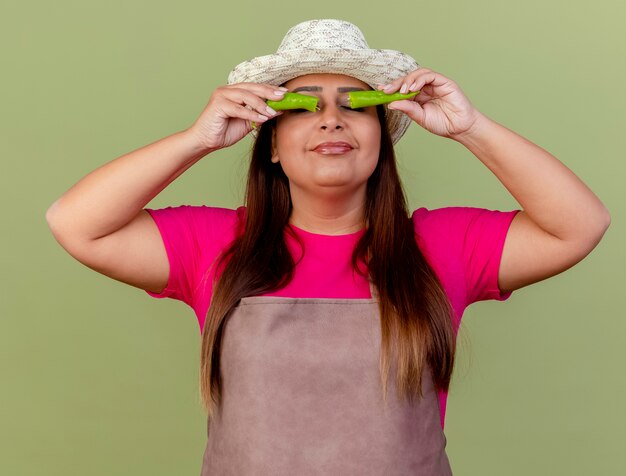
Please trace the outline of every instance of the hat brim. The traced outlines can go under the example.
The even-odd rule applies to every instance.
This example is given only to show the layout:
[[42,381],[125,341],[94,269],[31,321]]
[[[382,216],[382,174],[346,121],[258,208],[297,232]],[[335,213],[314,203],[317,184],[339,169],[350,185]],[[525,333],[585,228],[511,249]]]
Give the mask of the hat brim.
[[[386,84],[419,68],[419,64],[411,57],[399,51],[384,49],[345,50],[335,49],[305,49],[307,50],[282,51],[274,54],[257,57],[237,65],[228,75],[228,84],[250,82],[280,85],[296,77],[307,74],[324,73],[344,74],[358,79],[376,89],[378,84]],[[386,109],[388,127],[394,145],[400,139],[411,123],[410,119],[403,111]]]

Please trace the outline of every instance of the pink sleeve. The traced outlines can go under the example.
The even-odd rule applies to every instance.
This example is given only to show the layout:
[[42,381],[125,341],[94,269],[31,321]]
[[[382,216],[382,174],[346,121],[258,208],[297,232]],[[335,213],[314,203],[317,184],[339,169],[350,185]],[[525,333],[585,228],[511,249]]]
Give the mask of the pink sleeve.
[[414,219],[421,224],[415,228],[431,240],[428,247],[436,260],[439,255],[443,261],[459,263],[455,267],[462,276],[458,277],[464,290],[464,299],[466,307],[474,302],[485,300],[507,300],[513,292],[504,293],[499,289],[498,281],[500,262],[506,236],[513,218],[520,210],[503,211],[472,207],[446,207],[432,210],[421,208],[414,212]]
[[167,284],[163,291],[159,294],[145,290],[150,296],[157,298],[170,298],[182,301],[193,308],[198,284],[207,268],[226,244],[234,237],[234,225],[236,221],[236,210],[215,207],[183,205],[175,207],[168,207],[160,209],[146,209],[154,220],[160,232],[169,262],[169,276]]

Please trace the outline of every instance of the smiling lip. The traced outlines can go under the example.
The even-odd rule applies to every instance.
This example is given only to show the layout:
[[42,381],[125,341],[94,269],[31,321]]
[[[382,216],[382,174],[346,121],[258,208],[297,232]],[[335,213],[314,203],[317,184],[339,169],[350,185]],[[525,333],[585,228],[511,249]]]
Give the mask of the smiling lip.
[[342,154],[348,152],[354,148],[347,142],[325,142],[318,145],[313,151],[323,154]]

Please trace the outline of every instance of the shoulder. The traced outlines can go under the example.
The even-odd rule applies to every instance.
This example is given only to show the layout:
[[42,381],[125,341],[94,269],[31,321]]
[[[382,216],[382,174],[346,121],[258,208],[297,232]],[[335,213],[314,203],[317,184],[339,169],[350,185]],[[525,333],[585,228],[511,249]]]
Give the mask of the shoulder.
[[499,253],[511,222],[518,210],[504,211],[468,206],[453,206],[433,209],[419,208],[413,212],[412,217],[416,240],[421,250],[428,256],[437,261],[458,261],[463,263],[467,266],[471,262],[476,264],[481,256],[494,256]]
[[237,224],[245,219],[245,207],[240,207],[236,209],[203,205],[178,205],[155,209],[145,208],[155,219],[164,224],[177,225],[181,225],[186,224],[201,229],[208,229],[223,230],[234,227]]
[[465,206],[451,206],[447,207],[431,209],[423,207],[416,209],[412,214],[412,220],[416,233],[426,236],[436,234],[467,231],[470,228],[477,226],[488,228],[495,225],[505,223],[512,219],[518,210],[506,211],[495,210],[477,207]]
[[466,305],[479,300],[494,299],[505,300],[510,294],[503,294],[498,287],[498,277],[500,261],[505,240],[512,221],[520,209],[502,211],[476,207],[455,206],[435,209],[420,208],[414,211],[412,217],[418,244],[431,263],[440,265],[440,269],[457,280],[458,289],[464,288]]
[[171,247],[178,249],[181,253],[185,251],[204,254],[212,255],[226,246],[242,233],[245,216],[245,207],[240,207],[236,209],[203,205],[181,205],[155,209],[145,209],[150,213],[161,233],[164,242]]
[[438,226],[456,221],[470,218],[484,211],[489,211],[488,209],[466,206],[450,206],[431,209],[425,207],[421,207],[415,210],[412,214],[412,220],[416,225],[425,227],[432,226]]
[[467,224],[479,214],[481,209],[473,207],[459,206],[452,206],[448,207],[429,209],[425,207],[420,207],[413,212],[411,217],[418,242],[425,244],[433,241],[437,242],[444,238],[447,242],[455,237],[462,227],[467,227]]

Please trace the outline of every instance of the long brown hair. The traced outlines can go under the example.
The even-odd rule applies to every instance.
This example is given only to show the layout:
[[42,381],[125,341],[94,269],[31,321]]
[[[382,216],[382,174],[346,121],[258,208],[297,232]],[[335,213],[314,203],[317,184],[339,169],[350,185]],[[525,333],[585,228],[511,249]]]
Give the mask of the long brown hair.
[[[422,396],[422,372],[429,364],[435,388],[448,391],[455,358],[455,338],[452,325],[452,308],[440,282],[418,247],[403,188],[397,171],[394,149],[387,127],[384,106],[376,106],[381,127],[381,145],[378,163],[367,184],[365,211],[366,230],[357,243],[352,256],[352,264],[356,272],[362,274],[357,264],[359,260],[367,262],[368,278],[374,284],[379,300],[381,332],[380,373],[384,399],[387,394],[387,382],[391,363],[395,361],[397,396],[411,400]],[[283,238],[292,208],[288,179],[280,165],[271,162],[272,134],[276,118],[262,124],[253,146],[245,194],[246,216],[240,220],[237,237],[216,261],[218,279],[215,284],[202,335],[200,377],[200,394],[204,408],[210,418],[221,402],[220,356],[222,332],[227,318],[243,297],[261,295],[284,287],[292,278],[296,266]]]

